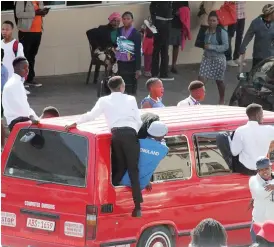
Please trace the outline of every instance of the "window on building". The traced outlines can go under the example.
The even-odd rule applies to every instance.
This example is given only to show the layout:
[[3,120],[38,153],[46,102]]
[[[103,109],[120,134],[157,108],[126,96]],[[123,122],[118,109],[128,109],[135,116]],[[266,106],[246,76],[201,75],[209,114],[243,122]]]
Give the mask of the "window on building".
[[14,8],[14,1],[1,1],[1,11],[7,11],[15,9]]
[[84,137],[64,132],[60,132],[38,129],[21,129],[17,136],[8,159],[4,174],[8,176],[33,180],[35,180],[39,183],[54,183],[79,187],[84,187],[86,184],[86,178],[88,150],[88,140]]
[[[97,4],[101,4],[104,2],[100,1],[44,1],[44,5],[46,6],[55,7],[75,6],[92,5]],[[14,1],[1,1],[1,11],[10,11],[14,9]]]
[[167,146],[169,147],[169,152],[167,156],[162,160],[157,168],[154,173],[153,177],[153,181],[157,181],[183,179],[187,179],[191,177],[191,164],[189,152],[188,142],[186,136],[173,136],[165,138]]
[[202,177],[204,176],[219,175],[223,175],[231,172],[231,171],[228,165],[224,159],[216,143],[216,136],[220,133],[218,132],[212,132],[210,133],[201,133],[194,135],[196,162],[198,176]]

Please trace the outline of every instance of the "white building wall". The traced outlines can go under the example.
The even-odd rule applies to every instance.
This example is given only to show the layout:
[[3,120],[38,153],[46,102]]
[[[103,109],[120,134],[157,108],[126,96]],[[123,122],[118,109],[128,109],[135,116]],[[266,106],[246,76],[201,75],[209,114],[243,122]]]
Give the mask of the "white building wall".
[[[115,11],[122,13],[128,10],[134,14],[136,28],[139,28],[144,19],[149,15],[149,2],[139,3],[121,4],[121,0],[113,5],[91,6],[73,7],[52,9],[44,20],[44,31],[42,41],[36,61],[36,76],[58,75],[83,72],[88,70],[90,59],[90,53],[88,43],[85,32],[90,29],[102,24],[107,23],[107,19],[110,14]],[[178,63],[182,64],[199,63],[201,59],[202,50],[194,47],[195,40],[199,26],[199,22],[197,17],[199,2],[192,1],[190,5],[192,15],[191,20],[191,30],[193,39],[187,42],[185,49],[179,56]],[[247,29],[252,19],[259,15],[263,6],[270,1],[256,1],[252,2],[248,1],[247,4],[246,14],[247,12],[246,29]],[[10,20],[14,22],[13,11],[1,13],[2,22],[5,20]],[[251,58],[252,42],[247,50],[247,58]]]

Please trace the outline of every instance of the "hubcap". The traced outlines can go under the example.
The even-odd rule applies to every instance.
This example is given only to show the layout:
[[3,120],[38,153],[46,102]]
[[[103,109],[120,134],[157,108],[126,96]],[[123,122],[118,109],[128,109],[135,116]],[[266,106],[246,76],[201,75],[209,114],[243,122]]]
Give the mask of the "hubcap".
[[171,247],[171,243],[169,237],[163,232],[157,232],[153,234],[152,234],[147,241],[145,247]]

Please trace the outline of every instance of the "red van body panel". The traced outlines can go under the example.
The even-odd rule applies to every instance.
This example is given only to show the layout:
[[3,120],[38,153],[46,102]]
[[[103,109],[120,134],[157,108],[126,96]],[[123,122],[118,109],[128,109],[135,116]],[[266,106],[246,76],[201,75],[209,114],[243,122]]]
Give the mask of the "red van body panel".
[[[187,137],[189,147],[192,175],[189,179],[175,180],[153,183],[153,188],[151,192],[143,190],[142,218],[131,218],[133,203],[130,189],[122,186],[114,188],[111,182],[111,137],[103,117],[95,121],[80,126],[70,132],[88,138],[88,167],[85,187],[67,186],[53,183],[37,185],[37,181],[6,176],[4,172],[11,148],[20,129],[28,127],[27,123],[17,124],[9,137],[1,157],[2,165],[1,182],[2,212],[8,212],[16,215],[16,224],[11,227],[1,225],[2,246],[25,247],[29,246],[38,247],[89,246],[93,247],[106,246],[124,246],[136,247],[141,234],[150,227],[164,225],[168,227],[174,236],[176,246],[185,246],[189,244],[191,230],[202,220],[206,218],[213,218],[220,221],[227,230],[229,245],[247,245],[251,243],[249,231],[251,220],[251,211],[247,211],[250,198],[248,183],[249,177],[240,174],[230,173],[219,176],[198,177],[196,169],[195,147],[192,139],[194,134],[209,132],[233,130],[246,123],[245,108],[221,106],[198,106],[187,108],[167,107],[162,109],[142,110],[143,113],[150,111],[159,115],[161,120],[167,124],[169,129],[168,136],[183,135]],[[86,209],[89,204],[98,208],[95,240],[86,240]],[[64,132],[65,125],[76,120],[77,116],[46,119],[41,121],[38,128]],[[26,227],[26,222],[29,217],[37,218],[56,222],[54,231],[45,231]],[[65,222],[76,222],[83,227],[82,235],[77,237],[65,234]],[[274,124],[274,112],[264,112],[264,123]],[[112,206],[110,211],[103,210],[108,204]],[[40,203],[39,208],[34,202]]]

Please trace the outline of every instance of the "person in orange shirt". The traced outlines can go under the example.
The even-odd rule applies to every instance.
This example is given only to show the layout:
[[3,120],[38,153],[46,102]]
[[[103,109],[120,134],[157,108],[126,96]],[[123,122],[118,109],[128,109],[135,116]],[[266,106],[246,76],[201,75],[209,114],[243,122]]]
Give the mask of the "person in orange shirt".
[[28,85],[39,87],[43,85],[34,81],[35,75],[34,67],[35,65],[35,58],[38,52],[42,36],[43,24],[43,17],[48,14],[50,8],[44,8],[43,1],[15,1],[15,8],[14,17],[19,31],[18,35],[19,39],[19,42],[23,44],[24,49],[24,53],[29,63],[29,72],[28,77],[25,83],[25,86],[30,86]]

